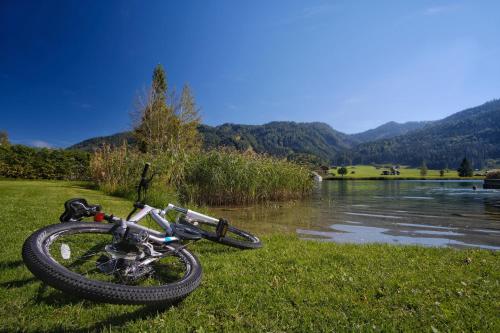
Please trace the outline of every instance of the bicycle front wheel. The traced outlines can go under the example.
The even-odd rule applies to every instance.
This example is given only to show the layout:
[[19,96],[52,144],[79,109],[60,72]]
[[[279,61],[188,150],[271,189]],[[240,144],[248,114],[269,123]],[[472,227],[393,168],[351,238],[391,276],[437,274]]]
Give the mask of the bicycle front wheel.
[[200,234],[205,239],[229,246],[241,249],[254,249],[261,248],[262,244],[259,238],[245,231],[229,225],[225,236],[220,238],[217,235],[216,231],[217,227],[217,223],[201,221],[197,221],[194,223],[187,221],[183,218],[179,218],[179,223],[184,224],[196,229]]
[[166,254],[159,259],[155,259],[146,265],[139,265],[135,263],[146,260],[145,253],[131,251],[118,255],[110,255],[110,246],[112,237],[110,224],[70,222],[48,226],[35,232],[24,242],[22,254],[24,262],[32,273],[42,281],[53,287],[80,297],[101,302],[124,304],[141,304],[156,305],[177,302],[193,291],[201,282],[202,270],[198,259],[186,249],[171,245],[164,245],[161,250]]

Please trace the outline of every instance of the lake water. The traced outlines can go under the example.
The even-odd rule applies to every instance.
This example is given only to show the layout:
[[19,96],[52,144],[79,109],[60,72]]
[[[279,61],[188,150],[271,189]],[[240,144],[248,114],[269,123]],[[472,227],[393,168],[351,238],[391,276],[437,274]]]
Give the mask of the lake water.
[[[335,242],[366,243],[378,242],[398,244],[418,244],[427,246],[476,247],[496,250],[500,250],[500,190],[482,190],[482,182],[460,181],[365,181],[325,181],[317,187],[311,199],[291,203],[239,208],[218,208],[216,214],[229,218],[232,223],[257,233],[296,232],[301,238]],[[473,190],[474,184],[478,189]]]

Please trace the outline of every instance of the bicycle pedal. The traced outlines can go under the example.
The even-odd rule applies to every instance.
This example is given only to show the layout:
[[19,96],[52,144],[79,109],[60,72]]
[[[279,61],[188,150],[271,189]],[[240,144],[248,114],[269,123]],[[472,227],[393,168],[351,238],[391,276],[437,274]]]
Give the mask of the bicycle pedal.
[[217,238],[224,238],[226,235],[228,228],[229,224],[228,221],[222,218],[220,218],[216,228],[216,232]]

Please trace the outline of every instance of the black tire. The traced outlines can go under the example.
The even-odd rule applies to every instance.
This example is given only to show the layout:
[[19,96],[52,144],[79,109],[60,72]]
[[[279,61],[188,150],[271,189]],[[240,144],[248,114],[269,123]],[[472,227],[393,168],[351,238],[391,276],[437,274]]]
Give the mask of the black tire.
[[259,238],[245,231],[239,229],[233,226],[228,226],[227,232],[225,236],[221,238],[217,237],[216,231],[217,223],[206,222],[202,222],[198,221],[196,225],[180,217],[179,222],[189,226],[197,231],[201,234],[202,238],[215,242],[229,246],[241,249],[254,249],[261,248],[262,244]]
[[[69,269],[54,259],[50,249],[52,244],[56,242],[57,238],[63,236],[73,237],[83,235],[82,237],[100,237],[112,239],[110,232],[112,224],[70,222],[48,226],[41,229],[32,234],[24,243],[22,252],[23,260],[30,271],[38,278],[47,284],[63,291],[77,296],[95,301],[119,304],[136,304],[157,305],[174,303],[184,298],[201,284],[202,270],[198,259],[186,249],[177,249],[172,245],[166,245],[167,249],[172,251],[171,260],[178,260],[185,268],[181,279],[172,283],[164,284],[155,280],[160,285],[154,286],[138,286],[90,279]],[[75,260],[82,261],[83,256]],[[90,252],[92,256],[97,254]]]

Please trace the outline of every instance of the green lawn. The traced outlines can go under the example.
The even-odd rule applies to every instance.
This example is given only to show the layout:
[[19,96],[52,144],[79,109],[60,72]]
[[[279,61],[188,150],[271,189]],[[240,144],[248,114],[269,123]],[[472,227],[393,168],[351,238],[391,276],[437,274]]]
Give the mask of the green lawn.
[[352,166],[347,166],[348,173],[343,177],[338,174],[338,169],[331,169],[328,173],[336,175],[332,178],[362,179],[370,178],[391,179],[423,179],[421,178],[430,179],[482,179],[485,177],[478,177],[462,178],[458,177],[456,170],[450,170],[442,176],[440,174],[440,170],[433,170],[429,169],[426,176],[422,177],[419,168],[411,168],[402,166],[400,169],[400,175],[396,176],[382,176],[382,170],[390,170],[386,168],[377,168],[371,165],[356,165]]
[[107,196],[74,183],[33,181],[0,181],[0,229],[3,241],[0,260],[0,331],[157,331],[161,332],[210,331],[300,332],[341,331],[478,331],[489,332],[500,331],[500,253],[486,250],[464,250],[382,245],[345,245],[299,240],[293,236],[281,235],[264,235],[265,248],[253,251],[242,251],[203,241],[191,246],[202,262],[204,273],[202,285],[178,306],[163,309],[103,304],[81,300],[46,286],[33,277],[23,264],[21,257],[21,244],[33,231],[47,224],[56,223],[64,202],[68,197],[85,196],[90,202],[101,203],[106,211],[124,215],[128,212],[129,203],[122,199]]

